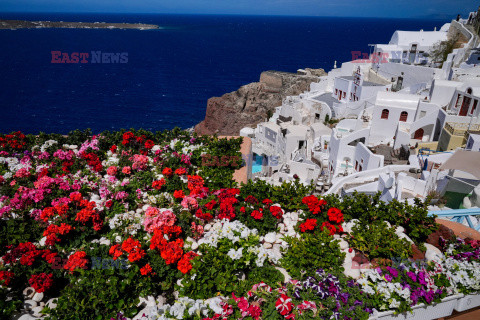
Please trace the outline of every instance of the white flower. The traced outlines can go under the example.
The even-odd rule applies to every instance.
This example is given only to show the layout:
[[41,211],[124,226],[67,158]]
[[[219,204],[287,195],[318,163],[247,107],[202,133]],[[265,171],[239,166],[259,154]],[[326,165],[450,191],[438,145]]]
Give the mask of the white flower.
[[243,248],[238,248],[240,249],[236,250],[232,248],[232,249],[229,250],[227,254],[232,260],[237,260],[241,258],[242,258],[242,254]]

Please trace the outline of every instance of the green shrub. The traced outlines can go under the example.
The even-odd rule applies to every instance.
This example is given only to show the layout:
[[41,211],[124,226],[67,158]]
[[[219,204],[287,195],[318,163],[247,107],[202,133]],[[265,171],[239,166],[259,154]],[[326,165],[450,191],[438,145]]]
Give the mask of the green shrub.
[[356,224],[353,228],[352,232],[347,239],[351,248],[361,252],[367,257],[371,259],[376,258],[387,258],[385,259],[400,258],[405,259],[410,257],[412,252],[410,243],[405,239],[400,239],[395,233],[395,228],[389,228],[384,221],[376,221],[366,225]]
[[343,271],[342,265],[346,254],[340,251],[339,242],[329,235],[327,231],[317,231],[313,233],[301,233],[300,238],[292,237],[285,237],[284,239],[289,245],[289,249],[285,252],[283,257],[280,261],[282,267],[284,267],[291,276],[296,279],[304,279],[304,275],[315,272],[319,268],[327,270],[338,270]]

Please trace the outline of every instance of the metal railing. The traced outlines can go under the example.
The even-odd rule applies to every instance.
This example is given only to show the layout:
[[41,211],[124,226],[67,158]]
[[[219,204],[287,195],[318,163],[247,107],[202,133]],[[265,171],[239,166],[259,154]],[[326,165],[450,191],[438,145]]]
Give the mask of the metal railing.
[[480,208],[473,208],[471,209],[463,209],[447,210],[429,211],[428,215],[431,216],[435,215],[438,217],[450,217],[450,220],[455,222],[462,223],[466,220],[469,227],[478,231],[480,230],[480,224],[478,221],[475,225],[470,218],[473,216],[480,216]]

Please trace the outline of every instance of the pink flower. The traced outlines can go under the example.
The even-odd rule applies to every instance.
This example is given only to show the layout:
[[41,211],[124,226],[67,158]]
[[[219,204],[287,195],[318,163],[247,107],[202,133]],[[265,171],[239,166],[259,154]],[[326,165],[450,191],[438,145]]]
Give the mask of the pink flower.
[[136,154],[133,157],[133,162],[132,168],[135,170],[141,171],[146,169],[147,167],[148,161],[148,157],[144,155]]
[[259,306],[254,305],[250,305],[248,309],[250,316],[257,320],[258,320],[261,315],[262,311]]
[[115,176],[117,174],[118,168],[115,166],[110,166],[107,170],[107,174],[111,176]]
[[203,234],[204,233],[204,229],[202,225],[196,225],[193,221],[191,227],[193,235],[195,239],[199,239]]
[[128,197],[128,193],[124,191],[122,191],[118,192],[115,196],[115,199],[118,200],[122,200],[127,198]]
[[300,312],[298,313],[301,314],[306,310],[311,310],[315,312],[317,308],[315,302],[307,301],[306,300],[297,306]]
[[149,217],[154,217],[158,215],[159,214],[159,210],[157,208],[153,207],[149,207],[146,211],[146,216]]
[[198,208],[198,203],[196,199],[192,197],[188,196],[184,197],[181,203],[181,205],[185,208],[190,210],[194,210]]
[[155,229],[157,229],[163,226],[172,226],[175,224],[176,218],[175,214],[169,210],[166,210],[155,215],[155,209],[158,213],[158,209],[151,207],[147,209],[147,210],[145,219],[143,223],[146,231],[149,233],[153,233]]

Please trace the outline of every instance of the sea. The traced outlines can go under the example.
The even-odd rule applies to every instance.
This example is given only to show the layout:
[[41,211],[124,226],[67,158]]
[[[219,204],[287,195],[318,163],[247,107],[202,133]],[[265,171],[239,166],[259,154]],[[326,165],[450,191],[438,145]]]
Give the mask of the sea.
[[[352,60],[352,51],[371,52],[369,44],[388,43],[395,30],[437,30],[447,21],[431,20],[357,18],[267,16],[210,15],[116,14],[64,14],[0,13],[0,19],[96,22],[118,22],[156,24],[162,28],[157,30],[83,29],[34,29],[0,30],[0,133],[16,131],[35,134],[40,132],[65,134],[72,130],[89,128],[95,133],[107,130],[141,128],[156,131],[175,127],[190,128],[204,119],[208,98],[236,90],[241,86],[258,80],[262,71],[273,70],[292,72],[305,67],[331,70],[334,64]],[[127,54],[126,63],[90,63],[52,63],[53,51],[65,53],[88,53]]]

